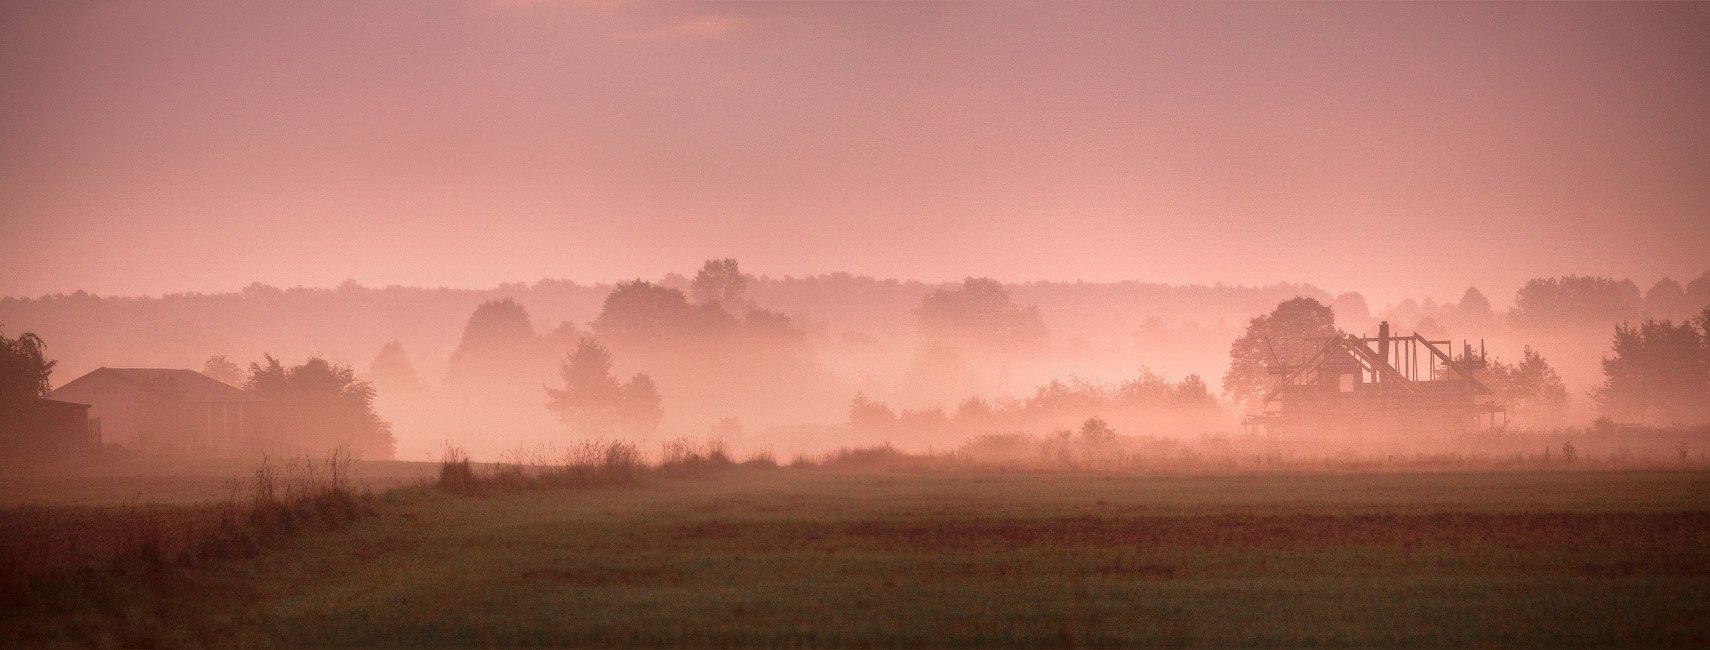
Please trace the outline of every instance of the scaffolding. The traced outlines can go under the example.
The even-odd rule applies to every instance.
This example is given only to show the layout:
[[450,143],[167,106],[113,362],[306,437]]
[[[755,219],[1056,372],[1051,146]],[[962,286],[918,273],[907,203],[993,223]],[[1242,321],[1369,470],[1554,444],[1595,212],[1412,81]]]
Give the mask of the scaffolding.
[[1375,337],[1353,335],[1306,338],[1307,350],[1294,359],[1273,350],[1273,362],[1267,366],[1278,381],[1262,398],[1263,410],[1245,419],[1250,432],[1259,429],[1272,433],[1305,429],[1342,429],[1369,432],[1435,431],[1460,432],[1507,426],[1507,409],[1494,401],[1494,392],[1475,376],[1487,365],[1481,340],[1476,356],[1470,343],[1463,342],[1463,353],[1458,359],[1444,350],[1453,350],[1451,340],[1430,340],[1416,332],[1408,336],[1392,335],[1386,320]]

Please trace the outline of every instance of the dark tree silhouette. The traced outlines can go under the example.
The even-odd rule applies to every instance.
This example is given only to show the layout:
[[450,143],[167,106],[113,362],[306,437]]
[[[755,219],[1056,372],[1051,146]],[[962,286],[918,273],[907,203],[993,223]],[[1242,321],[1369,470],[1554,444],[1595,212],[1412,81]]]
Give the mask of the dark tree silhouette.
[[1353,326],[1360,326],[1372,320],[1371,313],[1367,302],[1363,296],[1356,292],[1346,292],[1335,297],[1330,306],[1342,321]]
[[1492,306],[1487,297],[1476,287],[1469,287],[1463,295],[1457,306],[1458,315],[1465,321],[1471,323],[1485,323],[1490,321],[1494,314]]
[[620,347],[633,343],[655,343],[683,340],[694,335],[733,330],[736,322],[715,303],[699,307],[689,304],[682,291],[640,280],[619,283],[605,301],[600,314],[592,324],[595,335]]
[[372,361],[369,368],[369,375],[377,386],[383,387],[390,391],[417,394],[426,390],[408,354],[398,340],[392,340],[385,344]]
[[730,258],[707,260],[697,273],[690,286],[691,293],[698,303],[719,303],[727,309],[737,309],[752,277],[740,271],[737,260]]
[[1615,328],[1612,355],[1602,361],[1606,381],[1591,394],[1604,416],[1620,420],[1639,420],[1653,424],[1698,423],[1710,418],[1710,307],[1706,307],[1695,320],[1680,322],[1647,320],[1635,325],[1623,323]]
[[21,440],[27,426],[26,405],[33,400],[46,396],[51,388],[51,371],[56,362],[45,358],[45,343],[33,333],[26,332],[15,338],[8,338],[0,331],[0,447],[11,448],[14,443]]
[[645,374],[636,374],[626,383],[620,383],[612,373],[612,356],[607,348],[592,338],[583,338],[561,366],[560,375],[565,384],[563,388],[545,388],[550,400],[547,406],[578,433],[584,435],[605,435],[616,429],[633,436],[647,436],[655,433],[663,415],[662,398],[652,378]]
[[619,382],[612,374],[612,357],[607,348],[591,338],[583,338],[561,366],[560,375],[564,382],[563,389],[546,388],[550,400],[547,407],[580,433],[587,435],[600,435],[608,432],[617,420],[616,407],[623,391]]
[[1012,302],[1008,290],[995,279],[969,277],[959,287],[937,289],[926,295],[914,311],[920,332],[924,339],[968,347],[984,352],[1035,349],[1045,345],[1050,337],[1036,306],[1020,307]]
[[51,390],[51,373],[56,362],[45,358],[45,342],[34,333],[26,332],[15,338],[8,338],[0,330],[0,405],[14,405],[32,399],[43,397]]
[[299,366],[288,367],[270,355],[264,355],[265,363],[251,363],[246,388],[263,399],[263,430],[276,446],[311,453],[321,453],[343,446],[356,456],[372,459],[389,459],[393,455],[395,440],[389,423],[379,417],[373,409],[375,390],[368,382],[359,381],[350,367],[331,363],[319,357],[311,357]]
[[1236,403],[1248,405],[1271,388],[1276,379],[1269,371],[1276,359],[1295,360],[1315,349],[1307,338],[1338,335],[1333,310],[1312,298],[1298,297],[1281,303],[1270,313],[1251,319],[1245,332],[1232,343],[1230,351],[1231,364],[1223,379],[1224,392]]
[[1686,298],[1688,306],[1695,309],[1710,305],[1710,270],[1705,272],[1697,278],[1687,283],[1685,287]]
[[1560,376],[1536,350],[1526,345],[1520,363],[1510,364],[1497,359],[1491,360],[1482,373],[1481,380],[1495,392],[1498,400],[1518,416],[1543,423],[1554,423],[1564,415],[1569,399],[1568,391]]
[[232,386],[241,386],[245,380],[244,368],[231,360],[225,355],[213,355],[205,362],[202,374]]
[[1208,412],[1215,411],[1221,407],[1218,401],[1202,378],[1195,374],[1189,374],[1171,389],[1170,396],[1171,405],[1189,412]]
[[478,307],[467,322],[459,345],[451,358],[449,383],[466,387],[526,382],[538,382],[548,363],[527,311],[510,298],[485,302]]
[[653,380],[647,374],[635,374],[622,388],[622,392],[617,407],[618,422],[623,431],[631,436],[646,437],[656,433],[663,416],[662,398]]
[[1558,278],[1541,278],[1531,280],[1517,292],[1514,319],[1518,324],[1534,328],[1592,324],[1600,326],[1634,317],[1639,314],[1642,302],[1639,288],[1629,280],[1614,280],[1609,278],[1571,275]]
[[1665,277],[1653,285],[1644,295],[1644,308],[1648,318],[1673,319],[1687,314],[1692,306],[1689,301],[1685,288],[1677,281]]
[[1079,432],[1082,440],[1089,443],[1100,444],[1109,443],[1116,438],[1117,433],[1104,419],[1097,417],[1093,417],[1084,421]]
[[896,426],[896,415],[888,406],[883,403],[870,400],[863,392],[857,392],[849,406],[849,425],[856,430],[877,432],[890,430]]

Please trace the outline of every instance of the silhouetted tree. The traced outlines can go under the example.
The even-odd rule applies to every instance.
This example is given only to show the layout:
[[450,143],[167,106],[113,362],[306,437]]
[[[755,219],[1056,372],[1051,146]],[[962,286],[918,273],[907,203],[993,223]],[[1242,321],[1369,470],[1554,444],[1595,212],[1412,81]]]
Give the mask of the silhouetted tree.
[[563,389],[545,388],[550,400],[547,407],[582,435],[604,435],[616,429],[633,436],[649,436],[656,432],[663,415],[662,398],[652,378],[645,374],[635,374],[628,382],[620,383],[612,373],[612,356],[607,348],[592,338],[583,338],[561,366],[560,375],[564,382]]
[[385,388],[390,392],[399,392],[411,394],[418,394],[426,390],[407,353],[399,341],[393,340],[385,344],[370,363],[369,375],[377,385]]
[[527,312],[521,305],[510,299],[487,301],[477,307],[467,323],[460,342],[451,359],[449,383],[466,388],[490,387],[496,384],[521,384],[527,382],[538,382],[546,364],[539,339],[534,330]]
[[1536,350],[1526,345],[1520,363],[1509,364],[1499,360],[1492,360],[1481,374],[1481,378],[1496,394],[1497,399],[1517,415],[1545,423],[1554,423],[1565,413],[1569,397],[1566,387],[1559,375]]
[[1490,321],[1494,314],[1492,306],[1487,297],[1476,287],[1469,287],[1463,295],[1457,306],[1458,315],[1466,322],[1473,323],[1484,323]]
[[958,406],[952,418],[957,425],[965,429],[976,429],[986,426],[992,417],[993,411],[989,403],[980,397],[975,396],[966,398]]
[[1207,412],[1216,410],[1221,407],[1216,398],[1211,392],[1208,386],[1197,374],[1187,376],[1170,389],[1170,405],[1188,412]]
[[1689,302],[1685,289],[1680,283],[1665,277],[1660,280],[1645,293],[1644,304],[1646,314],[1652,318],[1672,319],[1680,317],[1688,313],[1692,306]]
[[1639,288],[1632,281],[1588,276],[1566,276],[1559,278],[1534,278],[1517,292],[1514,319],[1519,324],[1532,327],[1593,324],[1602,325],[1634,317],[1639,313],[1642,302]]
[[311,357],[299,366],[288,367],[270,355],[264,355],[265,363],[252,363],[245,387],[263,399],[263,429],[276,445],[312,453],[321,453],[343,445],[356,456],[372,459],[392,458],[395,443],[390,424],[378,416],[373,409],[375,390],[368,382],[357,380],[350,367],[331,363],[319,357]]
[[896,417],[897,426],[903,431],[913,433],[930,433],[944,430],[950,420],[938,406],[925,409],[900,411]]
[[1701,422],[1710,414],[1710,306],[1694,320],[1683,322],[1645,320],[1636,326],[1623,323],[1615,328],[1612,355],[1602,361],[1606,382],[1591,394],[1605,416],[1620,419],[1638,419],[1657,424]]
[[1116,432],[1106,421],[1098,417],[1093,417],[1084,421],[1079,432],[1083,441],[1095,444],[1104,444],[1115,440]]
[[1691,309],[1697,309],[1710,305],[1710,270],[1686,284],[1685,289],[1687,306]]
[[45,358],[45,342],[34,333],[26,332],[15,338],[8,338],[0,330],[0,405],[13,405],[32,399],[45,397],[51,388],[50,377],[56,362]]
[[202,374],[232,386],[241,386],[245,380],[245,373],[243,367],[232,361],[225,355],[213,355],[205,362]]
[[885,431],[894,428],[896,424],[896,415],[888,406],[883,403],[871,400],[861,392],[857,392],[849,405],[849,424],[853,429],[865,431]]
[[601,339],[622,347],[632,343],[655,344],[670,341],[679,341],[692,336],[718,330],[734,330],[735,321],[716,304],[709,304],[703,309],[689,304],[681,291],[640,280],[618,283],[605,300],[600,314],[592,323],[593,330]]
[[1368,303],[1362,295],[1356,292],[1347,292],[1337,296],[1330,305],[1333,310],[1344,323],[1351,323],[1350,327],[1360,326],[1372,320]]
[[619,423],[625,432],[633,436],[646,437],[656,433],[663,414],[662,398],[653,380],[647,374],[636,374],[622,387],[622,393],[617,412]]
[[994,279],[969,277],[959,287],[938,289],[926,295],[914,313],[922,336],[928,340],[969,346],[982,351],[1014,351],[1041,347],[1048,341],[1048,334],[1037,307],[1021,307],[1012,303],[1007,289]]
[[596,435],[607,433],[618,421],[617,409],[624,389],[612,373],[612,358],[608,349],[592,338],[583,338],[561,366],[560,375],[564,382],[563,389],[545,388],[550,400],[548,408],[583,435]]
[[1422,316],[1413,327],[1413,332],[1431,339],[1437,339],[1449,336],[1448,329],[1443,325],[1433,316]]
[[718,303],[729,309],[738,308],[751,277],[740,271],[737,260],[730,258],[706,260],[691,283],[691,292],[697,302],[706,303]]
[[45,397],[51,388],[50,378],[55,361],[45,359],[45,343],[33,333],[26,332],[15,338],[8,338],[0,331],[0,446],[8,448],[23,436],[25,404],[37,398]]
[[1224,392],[1237,404],[1247,404],[1261,396],[1272,387],[1276,380],[1269,370],[1278,359],[1294,361],[1316,349],[1307,338],[1337,335],[1334,311],[1312,298],[1298,297],[1281,303],[1270,313],[1251,319],[1245,332],[1232,343],[1230,351],[1231,364],[1223,379]]

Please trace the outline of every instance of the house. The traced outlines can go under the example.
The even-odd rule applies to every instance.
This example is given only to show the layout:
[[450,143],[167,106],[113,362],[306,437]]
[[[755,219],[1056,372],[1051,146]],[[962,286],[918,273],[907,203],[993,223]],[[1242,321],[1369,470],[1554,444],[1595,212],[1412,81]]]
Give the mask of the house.
[[256,433],[260,399],[243,390],[188,369],[135,368],[114,368],[102,367],[50,391],[49,399],[88,405],[88,424],[107,443],[131,447],[224,455],[248,451],[257,448]]
[[0,455],[7,457],[74,454],[98,447],[101,443],[99,430],[90,428],[89,405],[41,398],[31,398],[7,409],[0,417]]
[[1248,427],[1272,432],[1341,430],[1377,433],[1388,431],[1461,432],[1506,425],[1506,408],[1492,400],[1493,393],[1476,375],[1486,365],[1482,352],[1475,354],[1469,345],[1459,358],[1449,355],[1451,341],[1431,341],[1416,333],[1406,336],[1392,335],[1388,321],[1381,323],[1377,337],[1349,335],[1308,339],[1316,343],[1303,358],[1277,359],[1268,366],[1279,382],[1262,398],[1263,411],[1246,418]]

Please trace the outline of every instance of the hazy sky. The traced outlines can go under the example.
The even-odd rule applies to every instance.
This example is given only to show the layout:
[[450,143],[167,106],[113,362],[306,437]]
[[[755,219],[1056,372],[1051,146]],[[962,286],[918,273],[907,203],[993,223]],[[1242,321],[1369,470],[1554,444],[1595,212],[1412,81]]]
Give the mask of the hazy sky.
[[1263,282],[1286,280],[1364,291],[1378,303],[1405,295],[1453,298],[1474,282],[1505,303],[1525,278],[1574,272],[1631,277],[1643,287],[1664,274],[1685,280],[1710,268],[1710,4],[1087,4],[905,3],[691,4],[539,2],[224,3],[0,2],[0,295],[88,289],[102,294],[236,289],[247,283],[483,286],[555,276],[590,281],[691,271],[707,256],[737,256],[747,269],[777,275],[845,270],[888,277]]

